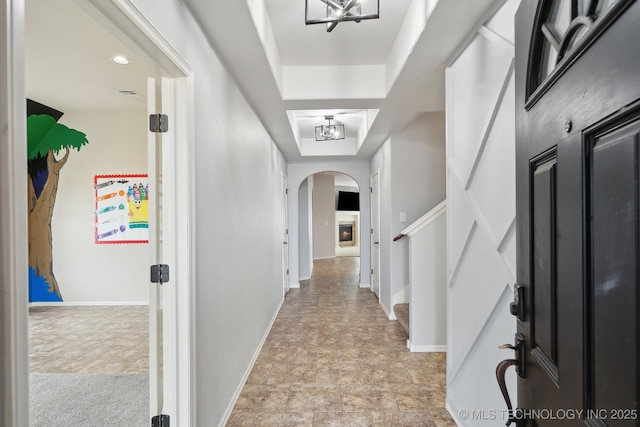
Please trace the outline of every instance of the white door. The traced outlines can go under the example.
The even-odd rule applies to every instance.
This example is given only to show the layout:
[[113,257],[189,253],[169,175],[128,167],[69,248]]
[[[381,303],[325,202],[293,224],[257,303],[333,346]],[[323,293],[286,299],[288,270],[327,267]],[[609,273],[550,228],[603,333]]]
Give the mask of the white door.
[[379,243],[380,239],[380,215],[379,192],[379,172],[375,172],[371,177],[371,196],[370,200],[371,206],[371,267],[371,289],[378,297],[380,287],[379,283],[380,253],[380,247]]
[[289,252],[288,245],[289,247],[288,213],[288,178],[284,174],[282,177],[282,193],[283,203],[282,207],[283,211],[283,243],[282,247],[283,271],[283,289],[286,294],[289,288]]
[[168,265],[170,274],[167,283],[150,283],[149,288],[149,372],[150,394],[150,417],[162,414],[171,416],[175,414],[176,390],[175,354],[176,345],[174,332],[176,328],[175,297],[175,280],[171,277],[176,265],[175,260],[175,143],[173,135],[173,80],[148,78],[148,111],[150,115],[160,113],[167,115],[169,132],[148,132],[149,214],[149,247],[150,265]]

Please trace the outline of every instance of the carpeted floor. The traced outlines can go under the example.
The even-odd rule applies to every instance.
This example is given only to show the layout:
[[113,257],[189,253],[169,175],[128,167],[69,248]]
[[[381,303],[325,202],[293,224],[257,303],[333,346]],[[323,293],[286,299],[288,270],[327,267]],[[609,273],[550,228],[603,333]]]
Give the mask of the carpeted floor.
[[30,427],[94,427],[117,426],[133,427],[150,425],[148,387],[148,374],[65,374],[31,373],[30,378]]

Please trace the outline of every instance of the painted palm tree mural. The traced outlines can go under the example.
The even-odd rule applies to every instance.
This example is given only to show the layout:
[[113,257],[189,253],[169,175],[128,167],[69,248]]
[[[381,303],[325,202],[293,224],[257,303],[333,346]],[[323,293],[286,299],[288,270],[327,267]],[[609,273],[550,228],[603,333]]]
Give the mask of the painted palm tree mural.
[[[29,245],[29,281],[30,301],[62,301],[62,295],[53,271],[52,246],[52,232],[51,225],[57,192],[60,172],[68,160],[71,148],[78,150],[88,142],[85,134],[61,124],[53,116],[46,114],[32,114],[27,117],[28,160],[29,164],[28,201]],[[58,159],[55,154],[64,150],[64,156]]]

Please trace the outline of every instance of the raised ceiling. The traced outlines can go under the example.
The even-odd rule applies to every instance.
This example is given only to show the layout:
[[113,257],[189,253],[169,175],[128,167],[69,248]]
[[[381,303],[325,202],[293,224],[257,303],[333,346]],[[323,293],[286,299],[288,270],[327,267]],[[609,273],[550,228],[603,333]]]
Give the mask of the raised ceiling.
[[[324,24],[305,26],[305,0],[296,1],[286,0],[264,0],[266,8],[283,66],[369,65],[384,65],[393,46],[394,38],[389,36],[390,33],[397,33],[405,17],[410,0],[380,0],[381,6],[380,18],[366,21],[340,23],[331,33],[327,33]],[[376,0],[359,0],[362,2],[373,2]],[[310,0],[321,4],[320,0]]]
[[[460,44],[503,0],[380,0],[380,19],[359,22],[342,22],[329,34],[323,25],[304,25],[304,0],[186,0],[221,60],[233,77],[278,147],[289,161],[315,161],[345,159],[369,159],[390,134],[400,131],[422,113],[444,110],[444,67]],[[26,26],[27,96],[63,111],[145,110],[146,77],[153,76],[154,71],[117,37],[111,34],[78,6],[75,0],[30,0],[26,3]],[[323,117],[333,113],[336,123],[344,123],[347,136],[342,142],[315,142],[313,136],[314,126],[327,123]],[[111,62],[111,56],[123,53],[131,58],[131,64],[123,67]],[[119,90],[135,90],[140,97],[127,97],[120,94]]]
[[[229,70],[277,145],[289,161],[317,161],[343,159],[369,159],[390,134],[400,131],[422,113],[444,110],[444,68],[458,47],[504,0],[380,0],[380,19],[359,22],[342,22],[329,34],[323,25],[304,25],[304,0],[250,0],[229,2],[225,0],[186,0],[222,61]],[[309,137],[315,125],[321,124],[326,113],[334,113],[345,125],[347,136],[343,144],[312,141]],[[236,55],[240,48],[244,55]]]

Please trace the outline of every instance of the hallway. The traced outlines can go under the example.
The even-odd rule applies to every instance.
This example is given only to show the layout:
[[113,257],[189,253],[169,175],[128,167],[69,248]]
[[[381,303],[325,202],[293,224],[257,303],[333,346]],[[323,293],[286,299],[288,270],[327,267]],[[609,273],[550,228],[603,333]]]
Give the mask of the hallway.
[[312,279],[302,282],[301,289],[291,289],[286,296],[285,301],[226,426],[438,426],[456,426],[445,408],[445,353],[410,353],[406,347],[406,336],[397,322],[388,320],[372,291],[358,288],[359,257],[345,257],[315,260]]

